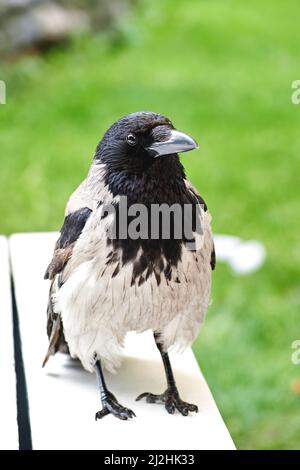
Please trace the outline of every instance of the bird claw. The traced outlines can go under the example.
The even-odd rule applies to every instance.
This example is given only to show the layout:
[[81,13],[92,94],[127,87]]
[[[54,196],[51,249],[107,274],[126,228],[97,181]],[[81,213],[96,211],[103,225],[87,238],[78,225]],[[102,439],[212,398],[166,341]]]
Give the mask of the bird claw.
[[128,408],[125,407],[120,404],[119,403],[114,395],[109,392],[106,397],[102,399],[102,406],[103,406],[102,410],[97,412],[95,416],[95,420],[102,419],[105,415],[111,414],[116,417],[122,420],[127,420],[132,418],[136,416],[134,412]]
[[150,393],[142,393],[136,398],[136,402],[146,397],[146,403],[155,403],[164,404],[166,409],[169,414],[174,414],[176,409],[184,416],[186,416],[191,412],[198,412],[198,408],[196,405],[185,402],[180,398],[178,391],[176,387],[169,387],[163,394],[157,395]]

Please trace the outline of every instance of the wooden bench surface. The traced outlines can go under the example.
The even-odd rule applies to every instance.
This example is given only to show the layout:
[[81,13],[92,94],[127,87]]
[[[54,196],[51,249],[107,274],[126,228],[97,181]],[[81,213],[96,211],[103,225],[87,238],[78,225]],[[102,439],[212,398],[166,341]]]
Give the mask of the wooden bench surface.
[[46,327],[46,307],[49,283],[43,280],[44,271],[51,257],[57,233],[37,233],[33,234],[15,234],[10,239],[10,247],[22,344],[22,348],[27,384],[33,449],[178,449],[234,449],[234,444],[224,423],[191,349],[180,355],[171,355],[178,384],[183,399],[197,404],[200,412],[187,418],[177,414],[170,417],[161,405],[151,405],[144,402],[135,402],[135,396],[146,391],[161,393],[165,388],[165,379],[159,354],[149,332],[139,335],[131,334],[127,337],[124,353],[124,361],[119,372],[115,375],[106,374],[108,384],[121,403],[135,411],[137,418],[131,421],[122,422],[109,415],[97,423],[94,418],[95,412],[101,408],[95,376],[83,370],[78,363],[64,355],[57,355],[51,359],[44,370],[41,366],[47,347]]
[[0,313],[1,317],[0,340],[0,360],[1,382],[0,419],[0,449],[18,449],[18,436],[17,417],[16,394],[16,382],[14,362],[13,324],[11,289],[9,259],[8,243],[6,237],[0,236]]

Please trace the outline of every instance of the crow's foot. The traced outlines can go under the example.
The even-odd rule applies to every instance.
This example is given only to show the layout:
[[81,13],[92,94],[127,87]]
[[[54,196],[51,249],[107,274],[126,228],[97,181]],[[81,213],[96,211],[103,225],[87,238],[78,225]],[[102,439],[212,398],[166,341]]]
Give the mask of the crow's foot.
[[102,406],[103,406],[102,410],[97,412],[95,416],[95,420],[102,419],[105,415],[111,414],[116,417],[122,420],[126,420],[135,417],[135,413],[131,410],[119,404],[115,396],[111,392],[107,392],[105,397],[102,398]]
[[176,387],[169,387],[163,394],[159,395],[155,395],[151,393],[143,393],[136,398],[136,402],[146,397],[146,403],[157,403],[164,404],[166,409],[170,414],[174,414],[176,408],[183,416],[187,416],[191,412],[198,412],[198,408],[196,405],[185,402],[180,398],[178,391]]

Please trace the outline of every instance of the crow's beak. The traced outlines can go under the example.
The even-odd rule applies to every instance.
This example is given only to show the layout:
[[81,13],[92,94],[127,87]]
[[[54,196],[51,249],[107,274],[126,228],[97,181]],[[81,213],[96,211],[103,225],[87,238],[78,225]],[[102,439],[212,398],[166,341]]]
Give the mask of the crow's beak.
[[171,130],[171,134],[169,139],[165,141],[155,142],[146,149],[153,151],[155,157],[167,155],[176,153],[185,152],[198,148],[198,146],[195,140],[186,134],[175,130]]

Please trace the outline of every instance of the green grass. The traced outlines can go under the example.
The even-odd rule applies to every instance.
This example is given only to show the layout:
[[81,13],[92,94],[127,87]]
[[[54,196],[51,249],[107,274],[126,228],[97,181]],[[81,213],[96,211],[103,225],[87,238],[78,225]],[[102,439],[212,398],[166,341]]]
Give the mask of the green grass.
[[216,232],[238,235],[244,238],[261,240],[267,248],[267,260],[260,272],[244,277],[235,277],[225,265],[219,265],[214,275],[213,300],[205,325],[194,349],[228,427],[238,448],[300,448],[300,397],[291,392],[291,381],[300,378],[300,368],[291,364],[291,342],[300,337],[299,312],[300,243],[299,239],[300,107],[291,104],[291,81],[300,78],[299,61],[299,1],[293,0],[282,2],[255,0],[247,3],[233,0],[147,1],[143,0],[133,16],[109,38],[77,38],[69,49],[53,52],[43,58],[32,56],[13,64],[1,64],[0,75],[7,83],[7,106],[0,106],[0,232],[55,230],[61,225],[66,198],[86,174],[96,144],[108,126],[121,115],[141,109],[158,111],[170,117],[178,128],[190,133],[200,142],[200,150],[182,158],[189,177],[205,197],[213,216],[213,227]]

